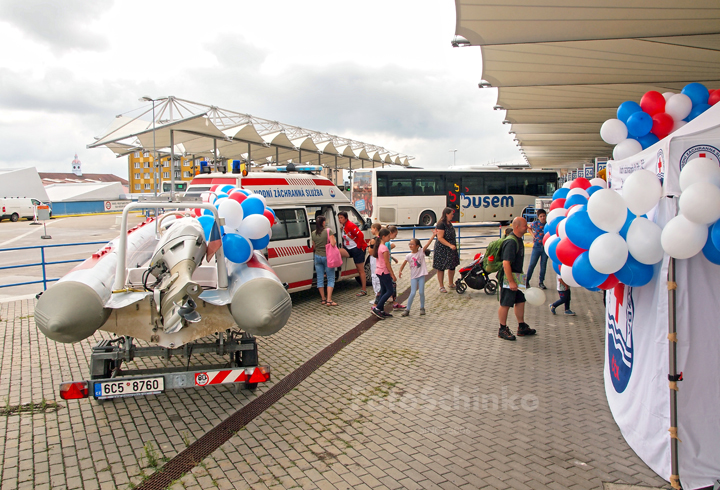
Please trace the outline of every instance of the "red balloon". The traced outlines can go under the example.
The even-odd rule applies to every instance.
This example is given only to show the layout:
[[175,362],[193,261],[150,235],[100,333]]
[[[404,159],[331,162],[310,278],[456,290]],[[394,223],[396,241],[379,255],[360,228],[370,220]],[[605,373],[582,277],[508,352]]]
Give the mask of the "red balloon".
[[674,121],[672,117],[668,114],[664,112],[653,115],[653,125],[651,131],[651,133],[656,135],[659,139],[662,139],[668,135],[672,130],[674,125]]
[[235,200],[239,203],[242,203],[248,196],[241,192],[233,192],[227,197],[230,199]]
[[557,256],[561,263],[568,266],[572,266],[576,258],[582,253],[587,250],[580,248],[575,245],[567,238],[561,239],[556,248],[556,252]]
[[548,239],[550,238],[551,234],[548,232],[546,232],[542,240],[543,245],[545,245]]
[[619,280],[613,275],[615,274],[610,274],[606,280],[601,284],[597,287],[600,289],[605,290],[613,289],[619,282]]
[[709,97],[708,102],[711,106],[715,104],[720,101],[720,89],[716,90],[714,90]]
[[566,200],[567,199],[561,198],[552,201],[549,211],[551,211],[557,208],[563,208]]
[[665,110],[665,104],[666,102],[664,96],[660,93],[656,91],[647,91],[642,98],[640,104],[642,110],[652,116],[659,113],[663,113]]
[[272,212],[266,209],[263,213],[263,215],[267,218],[271,225],[271,226],[275,224],[275,217]]
[[220,185],[218,184],[214,184],[216,185],[212,185],[209,190],[210,192],[217,193],[217,190]]
[[583,177],[578,177],[572,181],[571,186],[570,184],[570,189],[579,188],[583,189],[584,190],[588,188],[592,185],[589,180]]

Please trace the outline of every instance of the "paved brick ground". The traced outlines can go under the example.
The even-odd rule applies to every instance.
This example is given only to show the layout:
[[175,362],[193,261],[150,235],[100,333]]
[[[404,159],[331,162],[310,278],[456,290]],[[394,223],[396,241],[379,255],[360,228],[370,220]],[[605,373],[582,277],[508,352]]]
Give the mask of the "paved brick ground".
[[[540,334],[511,343],[497,339],[497,300],[478,291],[440,294],[434,279],[427,284],[427,316],[419,317],[417,299],[410,317],[379,322],[175,484],[171,488],[433,488],[598,489],[605,482],[668,486],[643,464],[623,440],[605,402],[602,378],[603,346],[602,300],[600,294],[574,290],[573,308],[578,317],[552,316],[546,307],[527,307],[527,320]],[[4,405],[59,400],[59,411],[0,417],[0,488],[74,489],[129,488],[262,391],[237,393],[226,387],[169,392],[159,396],[121,399],[100,404],[90,400],[64,402],[56,395],[59,381],[86,378],[89,349],[102,335],[75,345],[56,344],[38,333],[33,322],[33,299],[0,304],[2,352],[0,363],[0,398]],[[368,298],[355,298],[355,283],[344,281],[336,291],[337,308],[320,306],[315,292],[295,295],[291,322],[277,335],[260,341],[261,361],[270,365],[277,381],[369,315]],[[548,289],[548,303],[557,295]],[[555,284],[552,271],[546,283]]]

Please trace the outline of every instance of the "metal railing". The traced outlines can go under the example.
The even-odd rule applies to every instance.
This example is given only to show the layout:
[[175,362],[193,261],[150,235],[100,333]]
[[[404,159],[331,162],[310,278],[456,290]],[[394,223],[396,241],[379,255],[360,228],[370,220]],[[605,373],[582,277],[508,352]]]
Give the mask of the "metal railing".
[[[495,224],[453,224],[456,231],[456,243],[458,251],[465,250],[483,250],[487,247],[479,246],[471,247],[473,246],[463,247],[461,243],[463,238],[467,241],[471,239],[486,238],[502,238],[504,226]],[[412,238],[408,239],[394,239],[392,243],[405,242],[410,242],[410,240],[415,239],[417,230],[433,230],[436,226],[410,226],[408,227],[398,227],[398,230],[412,230]],[[463,236],[462,231],[474,228],[480,228],[498,230],[498,232],[476,235],[467,235]],[[390,253],[396,254],[401,253],[407,253],[407,250],[397,250]]]
[[0,288],[12,287],[42,283],[45,291],[49,282],[57,281],[61,278],[47,278],[46,266],[68,263],[83,262],[87,258],[56,261],[46,261],[45,253],[45,249],[64,247],[88,245],[107,244],[107,241],[96,241],[94,242],[86,242],[62,244],[33,246],[23,247],[1,248],[0,252],[5,252],[27,250],[40,249],[41,262],[0,267],[0,270],[6,270],[40,266],[42,269],[42,280],[0,285]]

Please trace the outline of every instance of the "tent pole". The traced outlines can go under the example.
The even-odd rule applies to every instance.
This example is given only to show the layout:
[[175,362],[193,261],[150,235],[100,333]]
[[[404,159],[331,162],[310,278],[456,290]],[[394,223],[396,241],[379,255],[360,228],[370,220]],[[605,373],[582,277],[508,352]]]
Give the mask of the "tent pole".
[[670,257],[668,267],[668,329],[669,365],[670,421],[671,447],[671,474],[670,478],[671,486],[675,489],[680,489],[678,449],[677,416],[677,381],[681,380],[681,377],[677,375],[677,345],[676,322],[676,290],[677,286],[675,272],[675,259]]
[[214,138],[213,141],[214,145],[213,154],[213,171],[217,172],[217,139]]
[[302,165],[302,148],[299,148],[299,159],[298,164],[301,165]]
[[280,147],[276,146],[276,158],[275,165],[278,166],[279,164],[279,148]]
[[170,130],[170,172],[171,182],[170,197],[171,201],[174,200],[175,183],[174,160],[174,130]]
[[334,183],[336,187],[338,184],[337,180],[338,168],[338,158],[336,154],[335,157],[335,170]]

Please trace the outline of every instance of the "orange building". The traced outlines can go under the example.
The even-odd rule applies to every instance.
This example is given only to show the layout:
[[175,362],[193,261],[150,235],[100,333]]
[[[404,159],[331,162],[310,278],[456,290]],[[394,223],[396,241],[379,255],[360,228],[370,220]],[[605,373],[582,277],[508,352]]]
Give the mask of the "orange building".
[[[129,193],[147,193],[151,194],[155,192],[154,183],[157,187],[157,193],[168,192],[171,178],[170,171],[170,156],[160,156],[160,166],[156,171],[158,176],[157,183],[153,177],[154,159],[151,151],[137,151],[128,155],[128,171]],[[180,159],[179,163],[176,159],[175,178],[177,190],[184,190],[181,182],[189,182],[200,169],[200,160],[189,157],[175,157]]]

